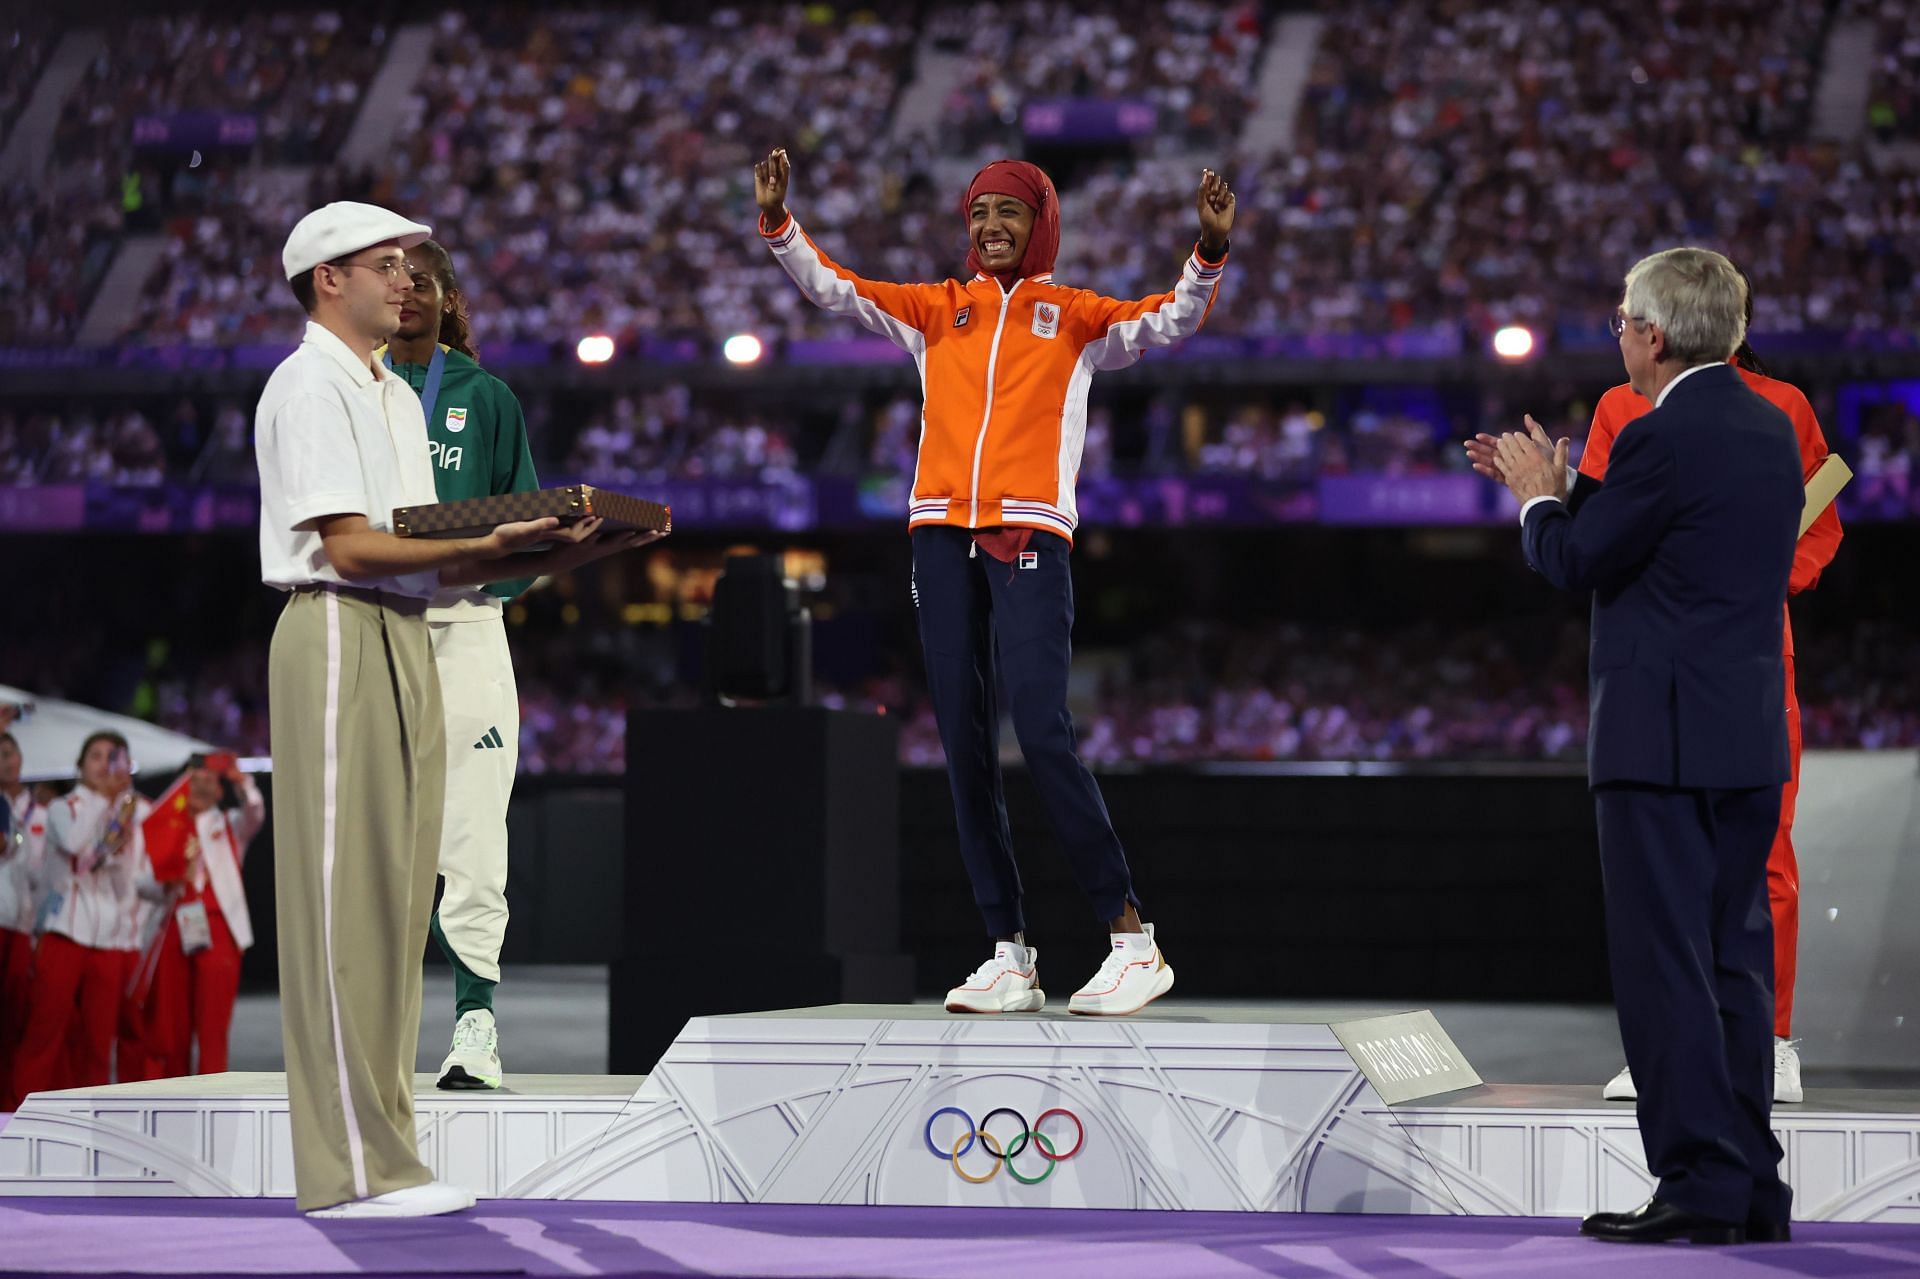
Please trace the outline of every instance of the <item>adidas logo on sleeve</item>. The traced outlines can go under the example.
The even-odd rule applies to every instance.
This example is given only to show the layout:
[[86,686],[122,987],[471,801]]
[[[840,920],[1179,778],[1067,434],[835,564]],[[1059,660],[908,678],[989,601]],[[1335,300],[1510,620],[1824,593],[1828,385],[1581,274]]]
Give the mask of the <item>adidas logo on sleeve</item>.
[[495,749],[504,748],[504,741],[497,727],[490,727],[486,734],[474,744],[474,749]]

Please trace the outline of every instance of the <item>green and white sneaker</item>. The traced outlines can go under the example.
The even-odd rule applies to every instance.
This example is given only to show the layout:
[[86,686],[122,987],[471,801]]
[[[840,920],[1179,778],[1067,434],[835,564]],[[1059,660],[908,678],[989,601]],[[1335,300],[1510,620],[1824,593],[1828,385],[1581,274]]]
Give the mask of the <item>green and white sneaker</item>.
[[494,1015],[490,1010],[478,1009],[464,1014],[456,1025],[450,1051],[440,1069],[436,1087],[445,1090],[487,1090],[500,1088],[503,1076],[501,1062],[497,1052],[498,1036]]

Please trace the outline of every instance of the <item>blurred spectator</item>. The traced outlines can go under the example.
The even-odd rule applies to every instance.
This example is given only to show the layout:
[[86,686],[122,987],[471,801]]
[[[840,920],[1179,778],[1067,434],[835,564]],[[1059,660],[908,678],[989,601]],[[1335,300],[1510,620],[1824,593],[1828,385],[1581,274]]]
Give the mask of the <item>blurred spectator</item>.
[[1862,411],[1859,438],[1844,443],[1841,450],[1855,473],[1857,490],[1846,495],[1849,507],[1870,518],[1897,519],[1920,517],[1920,431],[1920,412],[1906,402],[1894,401],[1866,406]]
[[136,117],[195,111],[229,111],[256,116],[260,127],[256,158],[269,165],[314,163],[332,157],[344,137],[363,93],[384,58],[386,31],[363,10],[288,10],[255,12],[233,21],[187,12],[107,24],[107,43],[65,103],[54,141],[61,164],[95,160],[126,167],[130,159]]
[[721,478],[752,478],[793,472],[798,458],[788,434],[793,425],[754,412],[735,416],[695,403],[688,388],[677,386],[639,396],[621,395],[614,399],[607,414],[591,419],[578,436],[562,468],[570,475],[593,477],[598,483],[628,483],[646,477]]
[[28,101],[44,64],[58,38],[60,29],[47,12],[29,13],[23,10],[0,21],[0,141],[7,137],[15,120]]
[[238,405],[230,402],[219,406],[210,438],[194,460],[187,477],[193,483],[232,485],[253,485],[258,483],[258,467],[253,442],[253,425],[251,416]]
[[[1074,713],[1083,748],[1095,767],[1237,760],[1556,760],[1577,764],[1585,755],[1587,633],[1580,623],[1566,625],[1545,662],[1519,662],[1514,644],[1531,622],[1461,629],[1425,622],[1371,630],[1283,623],[1253,626],[1198,622],[1149,633],[1123,651],[1088,648],[1076,653]],[[631,707],[695,705],[698,691],[671,671],[608,662],[606,634],[538,628],[515,635],[523,658],[521,768],[528,773],[602,773],[623,771],[626,714]],[[1801,640],[1803,723],[1808,748],[1920,748],[1920,680],[1910,659],[1920,636],[1893,622],[1866,622]],[[127,710],[250,755],[268,753],[263,645],[190,655],[151,645]],[[860,686],[820,686],[822,704],[871,710],[883,707],[902,720],[901,762],[932,767],[942,756],[916,665],[902,661],[905,678],[878,672]],[[79,672],[100,656],[89,652],[73,663],[48,660],[45,692],[62,693],[58,668]],[[1531,672],[1518,686],[1510,678],[1516,669]]]
[[1920,10],[1902,0],[1843,0],[1841,16],[1869,19],[1875,26],[1876,47],[1868,94],[1868,123],[1875,137],[1882,142],[1920,143]]
[[255,172],[211,171],[175,201],[165,224],[167,238],[162,255],[120,333],[120,341],[149,344],[231,345],[241,343],[291,343],[298,335],[298,308],[288,288],[279,252],[287,231],[306,212],[328,198],[320,194],[326,182],[292,182]]
[[0,183],[0,346],[70,345],[85,317],[85,309],[112,259],[122,225],[122,213],[95,176],[83,171],[38,181]]
[[[1129,298],[1165,290],[1192,235],[1192,169],[1206,161],[1231,173],[1243,222],[1209,331],[1318,341],[1387,336],[1447,352],[1518,322],[1551,346],[1600,348],[1625,266],[1661,243],[1700,242],[1728,250],[1756,280],[1758,333],[1849,333],[1858,341],[1909,346],[1920,323],[1913,244],[1920,217],[1920,180],[1891,153],[1811,140],[1807,121],[1827,28],[1826,0],[1705,0],[1702,4],[1568,10],[1519,2],[1331,0],[1290,147],[1270,161],[1236,154],[1268,32],[1261,7],[1239,0],[1185,0],[1118,11],[1075,0],[992,0],[923,10],[838,10],[755,1],[641,22],[622,9],[444,11],[388,164],[364,176],[315,169],[309,185],[219,163],[155,173],[130,153],[124,129],[139,112],[260,101],[263,159],[329,164],[386,46],[382,26],[321,10],[218,22],[188,15],[131,24],[67,104],[61,153],[121,219],[162,226],[171,241],[122,337],[138,343],[286,342],[298,322],[275,267],[286,228],[305,206],[346,195],[420,212],[462,247],[483,345],[511,341],[567,351],[582,334],[608,332],[628,351],[647,339],[848,339],[845,329],[768,279],[767,253],[753,234],[749,162],[776,143],[795,154],[797,211],[828,253],[877,279],[941,279],[964,269],[954,185],[975,160],[1028,149],[1018,122],[1029,99],[1074,96],[1153,103],[1161,128],[1130,146],[1061,153],[1062,281]],[[1920,18],[1894,0],[1847,0],[1880,30],[1872,105],[1875,136],[1913,141]],[[933,137],[893,138],[889,124],[923,33],[965,58]],[[26,342],[71,340],[59,299],[0,285],[0,324]]]
[[[1591,417],[1592,388],[1559,378],[1550,385],[1495,380],[1443,392],[1388,386],[1240,393],[1205,386],[1160,388],[1149,399],[1125,392],[1099,396],[1090,404],[1080,475],[1083,482],[1155,474],[1234,475],[1305,491],[1327,475],[1372,474],[1418,476],[1466,469],[1459,442],[1477,431],[1514,429],[1529,412],[1556,438],[1571,439],[1576,464]],[[536,461],[545,475],[617,486],[669,479],[770,479],[833,473],[903,482],[914,473],[922,411],[917,394],[782,397],[676,384],[636,391],[527,390],[522,397]],[[27,409],[0,401],[0,485],[97,482],[110,485],[211,484],[251,486],[258,479],[245,400],[193,394],[133,398],[64,396]],[[1841,499],[1848,516],[1900,520],[1920,514],[1920,497],[1911,478],[1920,449],[1915,412],[1899,402],[1865,406],[1859,436],[1834,441],[1860,477]],[[1823,400],[1831,397],[1817,382],[1809,390]]]
[[[476,314],[487,318],[478,340],[571,340],[581,333],[722,336],[744,330],[792,333],[800,310],[791,293],[765,287],[766,251],[751,234],[749,158],[778,143],[789,146],[806,172],[812,220],[842,230],[861,220],[863,206],[899,202],[873,158],[911,55],[913,29],[868,10],[844,17],[823,6],[748,4],[642,23],[615,9],[529,15],[508,8],[441,15],[432,60],[418,84],[406,124],[393,199],[398,208],[432,208],[463,253]],[[870,244],[898,242],[895,233],[872,237]]]
[[1029,98],[1094,98],[1151,102],[1158,110],[1158,145],[1176,151],[1229,146],[1256,105],[1252,90],[1262,35],[1257,4],[1187,0],[1123,9],[1051,0],[985,0],[944,12],[935,20],[946,43],[961,44],[968,59],[964,73],[944,104],[943,121],[968,151],[985,146],[1016,150],[1021,140],[1020,107]]

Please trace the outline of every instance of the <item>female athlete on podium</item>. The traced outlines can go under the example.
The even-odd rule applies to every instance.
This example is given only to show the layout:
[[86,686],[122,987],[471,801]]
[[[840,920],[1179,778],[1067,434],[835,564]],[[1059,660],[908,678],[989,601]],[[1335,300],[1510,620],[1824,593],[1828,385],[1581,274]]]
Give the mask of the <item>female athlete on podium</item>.
[[1142,924],[1126,858],[1097,786],[1078,754],[1067,699],[1073,596],[1069,560],[1077,517],[1074,488],[1085,434],[1088,388],[1094,372],[1129,366],[1148,348],[1171,345],[1197,331],[1215,300],[1236,207],[1226,180],[1206,169],[1196,194],[1200,236],[1171,291],[1133,302],[1057,285],[1051,274],[1060,241],[1059,199],[1047,174],[1024,161],[995,161],[975,175],[960,210],[969,240],[968,279],[914,285],[869,281],[829,260],[786,210],[790,160],[778,149],[754,168],[760,231],[777,259],[810,301],[887,337],[912,355],[921,372],[924,412],[909,518],[913,549],[912,589],[967,871],[995,951],[948,999],[951,1012],[1038,1011],[1046,1001],[1037,976],[1037,950],[1026,944],[1021,881],[1013,855],[998,756],[999,687],[1004,685],[1022,752],[1077,881],[1110,933],[1110,948],[1095,974],[1069,1001],[1071,1013],[1132,1014],[1171,988],[1174,979],[1149,924]]

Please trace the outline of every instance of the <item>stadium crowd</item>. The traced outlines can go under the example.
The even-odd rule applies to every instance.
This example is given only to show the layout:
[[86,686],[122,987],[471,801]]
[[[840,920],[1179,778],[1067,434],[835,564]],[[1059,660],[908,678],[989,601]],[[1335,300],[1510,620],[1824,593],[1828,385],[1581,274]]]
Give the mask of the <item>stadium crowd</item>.
[[[846,329],[776,286],[752,229],[749,159],[778,142],[796,155],[796,208],[826,249],[871,276],[937,280],[960,268],[952,175],[977,159],[1020,149],[1023,104],[1064,95],[1148,103],[1161,123],[1149,139],[1059,160],[1065,231],[1059,276],[1117,296],[1165,289],[1191,231],[1191,169],[1203,159],[1233,172],[1245,214],[1214,332],[1302,337],[1432,333],[1470,342],[1511,321],[1576,344],[1600,341],[1621,268],[1654,242],[1682,238],[1728,248],[1754,276],[1761,333],[1846,332],[1861,340],[1904,342],[1918,320],[1912,246],[1920,220],[1920,174],[1893,154],[1814,138],[1810,118],[1826,35],[1838,13],[1871,21],[1877,43],[1863,139],[1914,140],[1920,39],[1910,7],[1883,0],[1725,0],[1655,8],[1330,1],[1289,145],[1272,156],[1240,148],[1244,124],[1262,112],[1257,79],[1275,17],[1247,0],[1185,0],[1120,17],[1095,4],[1013,0],[901,12],[748,3],[637,20],[625,9],[444,11],[434,16],[431,52],[403,106],[389,162],[349,173],[335,163],[390,41],[382,22],[328,10],[137,20],[116,31],[63,105],[50,179],[104,209],[80,230],[25,189],[5,196],[11,250],[53,287],[0,291],[0,342],[69,343],[122,222],[157,227],[169,241],[118,341],[212,344],[284,341],[294,315],[272,263],[293,212],[324,198],[365,194],[438,225],[469,277],[479,342],[565,343],[595,331],[621,338],[845,338]],[[132,144],[135,120],[189,110],[244,111],[258,118],[259,139],[242,157],[166,158]],[[957,54],[961,63],[932,129],[902,137],[890,122],[915,79],[919,47]],[[18,101],[32,72],[8,68],[0,105]],[[47,35],[21,31],[22,67],[42,55]]]

